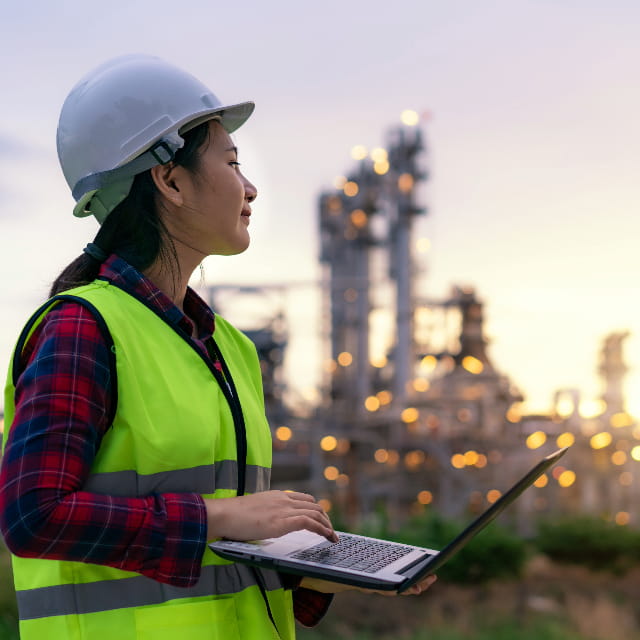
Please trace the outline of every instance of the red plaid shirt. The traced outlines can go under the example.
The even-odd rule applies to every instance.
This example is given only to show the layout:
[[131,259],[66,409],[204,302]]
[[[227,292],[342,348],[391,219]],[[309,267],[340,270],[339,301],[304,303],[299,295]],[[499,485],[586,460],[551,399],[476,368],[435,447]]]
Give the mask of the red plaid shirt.
[[[113,381],[110,376],[108,348],[92,315],[81,305],[66,300],[50,311],[28,340],[22,355],[22,372],[16,384],[15,399],[16,411],[0,468],[0,527],[8,547],[19,556],[97,563],[139,573],[159,581],[178,586],[192,586],[198,581],[206,542],[206,512],[203,500],[199,494],[172,493],[136,498],[106,496],[82,490],[103,436],[110,425],[109,417],[113,408]],[[208,359],[205,343],[214,333],[214,314],[192,289],[188,289],[184,302],[185,314],[145,277],[115,254],[101,267],[100,276],[153,305],[169,325],[180,327],[189,336],[195,334],[194,343]],[[316,625],[329,607],[331,596],[300,588],[294,592],[294,611],[299,622],[307,627]]]

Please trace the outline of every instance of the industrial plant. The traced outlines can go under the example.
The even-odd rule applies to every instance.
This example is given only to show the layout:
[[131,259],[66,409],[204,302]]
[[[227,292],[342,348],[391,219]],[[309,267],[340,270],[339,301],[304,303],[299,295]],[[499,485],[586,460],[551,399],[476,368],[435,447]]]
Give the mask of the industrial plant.
[[558,389],[549,414],[529,415],[522,413],[523,393],[496,367],[487,353],[482,301],[475,289],[452,285],[449,295],[441,300],[427,297],[418,285],[420,239],[415,237],[416,222],[429,213],[419,200],[419,186],[429,180],[427,146],[417,113],[403,112],[403,123],[387,132],[386,146],[369,151],[361,147],[353,148],[353,169],[317,198],[321,281],[315,284],[322,299],[322,325],[319,337],[325,355],[318,401],[304,406],[290,402],[284,364],[287,355],[288,333],[287,284],[269,287],[210,287],[207,292],[213,307],[222,314],[243,295],[261,295],[271,299],[260,307],[271,310],[260,328],[245,329],[257,346],[263,369],[266,407],[274,435],[274,465],[272,483],[275,488],[306,490],[321,498],[325,507],[353,526],[384,511],[398,521],[431,508],[446,517],[461,517],[484,509],[538,460],[560,447],[571,447],[560,463],[535,483],[510,510],[510,518],[522,532],[532,526],[533,516],[580,512],[598,515],[622,525],[638,524],[640,509],[640,426],[626,410],[624,394],[624,332],[612,333],[602,343],[599,371],[603,389],[598,410],[588,417],[580,414],[580,393],[574,389]]

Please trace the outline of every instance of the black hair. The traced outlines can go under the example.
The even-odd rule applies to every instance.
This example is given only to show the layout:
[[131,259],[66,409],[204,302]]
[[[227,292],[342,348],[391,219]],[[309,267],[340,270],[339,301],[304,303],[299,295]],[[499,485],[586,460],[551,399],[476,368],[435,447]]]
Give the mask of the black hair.
[[[115,253],[140,271],[144,271],[159,258],[163,266],[170,270],[175,282],[179,276],[179,266],[174,244],[159,213],[157,202],[158,191],[151,175],[152,171],[148,170],[135,176],[131,189],[126,198],[113,209],[101,226],[93,242],[107,254]],[[63,291],[92,282],[99,273],[101,261],[84,252],[63,269],[53,283],[49,295],[53,296]],[[209,138],[209,123],[205,121],[184,135],[185,145],[176,152],[173,163],[193,172],[197,170],[200,159],[200,149]]]

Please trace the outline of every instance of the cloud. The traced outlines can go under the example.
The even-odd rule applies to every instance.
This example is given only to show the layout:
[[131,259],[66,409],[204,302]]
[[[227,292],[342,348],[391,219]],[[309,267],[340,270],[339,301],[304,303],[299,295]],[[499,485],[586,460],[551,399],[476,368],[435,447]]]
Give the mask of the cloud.
[[17,206],[26,216],[34,199],[39,197],[40,190],[34,189],[33,180],[36,175],[41,186],[43,178],[50,163],[49,153],[40,145],[11,132],[0,130],[0,220],[6,220],[9,215],[13,215]]
[[8,159],[14,159],[18,158],[22,160],[36,155],[40,155],[40,150],[23,139],[6,132],[0,131],[0,161],[4,162]]

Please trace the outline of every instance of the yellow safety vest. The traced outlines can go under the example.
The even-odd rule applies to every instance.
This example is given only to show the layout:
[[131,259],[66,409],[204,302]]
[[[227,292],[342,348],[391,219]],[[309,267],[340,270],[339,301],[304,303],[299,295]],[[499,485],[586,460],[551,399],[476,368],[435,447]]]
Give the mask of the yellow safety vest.
[[[52,299],[34,314],[19,339],[4,395],[6,424],[10,425],[14,415],[14,388],[20,351],[33,330],[58,300],[70,297],[90,308],[107,336],[111,336],[117,382],[117,408],[112,427],[105,433],[84,490],[115,496],[146,496],[154,493],[195,492],[206,498],[237,496],[239,470],[236,431],[243,417],[246,430],[246,460],[245,491],[251,493],[269,489],[271,458],[271,435],[264,413],[260,370],[254,346],[247,337],[216,315],[215,343],[226,368],[226,379],[241,403],[241,417],[234,416],[226,395],[230,392],[217,381],[212,368],[188,339],[138,299],[104,281],[99,280]],[[283,589],[278,573],[261,571],[262,594],[253,569],[221,559],[207,548],[203,556],[201,578],[193,588],[179,588],[137,574],[90,563],[12,557],[22,640],[170,640],[295,638],[291,593]],[[269,617],[263,595],[266,594],[279,636]]]

